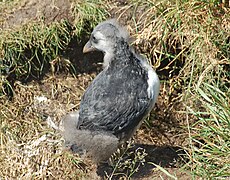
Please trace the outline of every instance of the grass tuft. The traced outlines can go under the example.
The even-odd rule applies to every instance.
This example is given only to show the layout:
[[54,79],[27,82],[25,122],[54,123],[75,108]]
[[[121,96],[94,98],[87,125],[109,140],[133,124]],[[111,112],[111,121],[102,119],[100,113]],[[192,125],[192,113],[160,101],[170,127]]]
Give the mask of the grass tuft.
[[[207,178],[228,177],[230,164],[229,159],[229,150],[230,146],[229,141],[229,101],[229,81],[230,77],[229,70],[230,65],[229,46],[230,23],[228,21],[230,12],[226,5],[218,1],[182,1],[158,1],[155,3],[148,1],[133,1],[133,2],[145,7],[142,15],[135,19],[136,27],[140,32],[137,37],[136,44],[141,44],[141,52],[146,54],[155,66],[158,73],[163,81],[161,86],[169,87],[167,91],[167,110],[174,107],[183,102],[183,106],[189,107],[190,111],[180,115],[180,121],[184,120],[186,123],[186,117],[190,120],[188,124],[191,136],[190,143],[191,149],[187,150],[191,155],[189,167],[193,175]],[[180,105],[178,111],[183,111]]]
[[113,170],[108,176],[107,178],[109,179],[121,177],[129,179],[136,173],[138,173],[139,170],[141,166],[143,166],[146,162],[145,158],[147,155],[147,154],[144,149],[140,147],[134,150],[133,148],[133,144],[130,142],[126,145],[128,146],[124,146],[117,150],[116,153],[114,153],[110,159],[110,165],[112,166]]
[[14,76],[15,79],[20,80],[24,79],[25,80],[30,76],[38,78],[43,75],[45,71],[48,64],[60,54],[62,50],[66,48],[71,38],[72,34],[72,29],[70,25],[67,21],[63,21],[60,23],[55,23],[48,26],[44,26],[44,24],[34,24],[24,25],[20,30],[14,31],[6,31],[1,34],[1,43],[0,43],[2,63],[1,74],[8,76]]
[[87,0],[85,1],[80,1],[74,4],[72,10],[72,12],[75,18],[74,20],[75,30],[76,28],[75,34],[79,37],[80,37],[85,34],[89,34],[96,25],[100,22],[104,21],[109,14],[108,13],[106,10],[106,2],[105,4],[102,0],[96,1],[98,0]]
[[83,2],[76,2],[72,4],[72,14],[74,18],[74,22],[72,24],[68,19],[58,22],[54,22],[47,25],[42,19],[38,22],[32,22],[23,25],[17,29],[3,30],[0,36],[0,75],[2,76],[0,89],[0,93],[3,94],[12,91],[12,86],[14,81],[17,80],[25,82],[29,79],[32,78],[38,79],[44,76],[49,70],[54,71],[56,66],[61,66],[69,71],[74,72],[74,68],[68,60],[61,58],[61,56],[68,47],[69,43],[74,39],[81,39],[82,36],[87,33],[99,22],[103,21],[107,14],[101,1],[85,1]]
[[73,35],[73,29],[67,21],[63,21],[59,23],[54,23],[48,26],[41,23],[34,23],[22,26],[19,30],[11,30],[5,31],[1,34],[0,47],[0,60],[1,64],[0,69],[0,73],[4,78],[2,83],[6,86],[0,90],[10,91],[14,81],[19,80],[25,82],[31,78],[39,79],[46,73],[53,64],[50,63],[58,57],[61,53],[68,45]]
[[[216,85],[211,85],[206,83],[202,83],[202,85],[197,88],[197,95],[201,104],[199,110],[190,112],[198,118],[198,121],[191,126],[192,136],[192,151],[193,173],[199,176],[203,177],[214,178],[218,177],[219,178],[229,177],[230,173],[229,171],[230,165],[230,127],[229,129],[230,121],[230,109],[229,104],[230,100],[229,92],[225,92],[219,89]],[[224,85],[222,88],[226,88]]]

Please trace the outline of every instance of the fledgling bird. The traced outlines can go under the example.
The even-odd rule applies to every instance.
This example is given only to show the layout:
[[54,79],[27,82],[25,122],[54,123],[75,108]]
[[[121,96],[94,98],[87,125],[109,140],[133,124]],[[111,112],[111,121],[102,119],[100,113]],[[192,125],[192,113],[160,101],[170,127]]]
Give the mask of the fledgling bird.
[[129,140],[144,119],[152,109],[157,99],[159,93],[160,83],[157,74],[148,63],[146,59],[135,53],[129,45],[129,36],[126,30],[118,24],[116,20],[108,20],[97,25],[93,31],[89,40],[84,47],[83,51],[84,53],[96,50],[102,51],[104,54],[103,71],[99,73],[87,89],[82,97],[79,111],[72,113],[66,115],[63,120],[64,124],[64,137],[66,145],[79,152],[86,151],[92,158],[98,162],[108,159],[112,153],[114,153],[119,146],[126,141]]

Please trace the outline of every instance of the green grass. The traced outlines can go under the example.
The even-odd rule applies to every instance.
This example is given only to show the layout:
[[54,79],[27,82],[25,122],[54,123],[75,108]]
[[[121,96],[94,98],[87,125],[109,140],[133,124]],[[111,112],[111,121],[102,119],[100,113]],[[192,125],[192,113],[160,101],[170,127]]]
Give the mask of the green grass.
[[199,120],[191,126],[192,154],[193,169],[193,173],[199,176],[208,178],[225,177],[229,177],[230,175],[230,121],[229,92],[224,92],[215,85],[211,85],[203,82],[202,86],[197,88],[197,95],[201,103],[202,104],[200,108],[203,108],[203,111],[195,111],[191,110],[193,115],[195,115]]
[[75,18],[72,24],[68,19],[58,22],[54,22],[50,24],[46,24],[41,20],[38,22],[34,22],[28,23],[16,29],[6,30],[2,30],[0,36],[0,71],[1,79],[0,94],[11,92],[13,90],[11,86],[15,80],[25,81],[29,78],[33,78],[38,79],[50,70],[54,71],[55,67],[61,65],[73,72],[74,72],[74,68],[68,60],[62,60],[60,57],[62,53],[68,46],[71,41],[75,38],[80,40],[82,36],[91,31],[93,26],[104,19],[107,14],[100,1],[86,1],[82,2],[73,3],[72,14]]
[[[0,46],[0,62],[1,60],[0,73],[4,81],[3,83],[9,84],[9,81],[14,82],[15,80],[26,81],[27,79],[32,77],[37,79],[43,76],[49,69],[52,61],[58,57],[61,53],[68,45],[73,35],[73,30],[70,24],[66,21],[61,21],[63,22],[50,24],[49,26],[46,26],[42,23],[36,23],[25,25],[19,29],[15,30],[3,31],[1,35]],[[9,90],[10,86],[6,86],[5,90]]]
[[[159,74],[162,74],[161,78],[165,79],[163,86],[169,87],[168,96],[180,90],[175,99],[174,104],[182,101],[184,105],[190,110],[184,113],[188,118],[188,127],[190,135],[188,152],[191,153],[189,167],[194,177],[202,177],[207,179],[229,177],[230,161],[230,143],[229,138],[230,130],[230,108],[229,110],[230,94],[229,88],[230,80],[230,75],[229,71],[230,65],[230,57],[229,53],[230,45],[229,41],[230,37],[229,23],[225,21],[230,18],[229,9],[221,6],[219,1],[187,1],[186,0],[168,2],[164,1],[157,1],[157,3],[153,3],[149,1],[133,1],[148,7],[139,20],[145,22],[144,27],[145,29],[139,38],[143,38],[146,40],[142,45],[146,47],[147,55],[155,65]],[[136,24],[142,24],[137,19]],[[195,116],[190,116],[191,112]]]
[[71,38],[72,31],[71,26],[66,20],[60,23],[56,23],[46,26],[43,24],[34,24],[24,25],[20,30],[14,31],[7,31],[2,34],[1,37],[2,63],[5,69],[1,68],[2,74],[10,74],[14,73],[16,79],[27,79],[29,75],[33,76],[38,77],[42,74],[47,63],[56,58],[60,53],[68,44]]
[[95,0],[88,0],[84,1],[80,1],[75,4],[72,11],[75,18],[74,23],[76,29],[75,34],[79,37],[81,37],[84,33],[89,34],[94,27],[100,22],[101,22],[106,19],[107,16],[108,18],[108,13],[106,10],[106,3],[100,0],[99,1]]

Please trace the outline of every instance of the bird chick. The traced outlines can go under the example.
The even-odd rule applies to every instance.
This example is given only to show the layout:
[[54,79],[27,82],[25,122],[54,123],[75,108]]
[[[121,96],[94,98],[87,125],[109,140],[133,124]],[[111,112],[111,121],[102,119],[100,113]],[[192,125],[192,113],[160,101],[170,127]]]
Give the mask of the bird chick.
[[84,47],[83,51],[84,53],[96,50],[102,51],[104,55],[103,71],[97,75],[97,76],[89,86],[82,97],[79,111],[66,115],[63,120],[64,124],[64,137],[67,146],[77,147],[76,148],[79,152],[86,151],[94,159],[98,162],[108,159],[112,153],[114,153],[119,146],[130,138],[140,125],[142,121],[152,109],[157,99],[159,93],[160,83],[157,74],[148,63],[146,59],[135,53],[129,45],[129,36],[126,30],[115,21],[117,20],[108,20],[97,25],[93,31],[89,40]]

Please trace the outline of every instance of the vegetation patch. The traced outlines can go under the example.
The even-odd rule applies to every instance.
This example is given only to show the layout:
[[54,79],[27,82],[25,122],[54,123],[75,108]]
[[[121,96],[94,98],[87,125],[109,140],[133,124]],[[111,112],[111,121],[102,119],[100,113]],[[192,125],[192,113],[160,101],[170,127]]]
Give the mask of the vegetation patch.
[[[55,68],[60,70],[59,66],[66,70],[74,72],[74,68],[69,60],[61,58],[62,55],[68,47],[70,42],[74,39],[80,39],[85,33],[90,31],[95,24],[105,19],[106,13],[100,2],[84,1],[86,2],[79,2],[72,4],[73,8],[69,10],[74,18],[74,22],[71,23],[72,18],[50,23],[46,21],[47,17],[40,15],[36,18],[39,20],[33,22],[27,23],[17,28],[9,29],[3,29],[0,38],[0,67],[1,81],[0,94],[4,91],[8,94],[13,91],[12,87],[15,80],[19,80],[25,82],[32,78],[38,79],[40,78],[51,69],[54,73]],[[7,17],[4,21],[8,21]],[[21,11],[17,12],[21,14]]]
[[[146,178],[159,177],[175,179],[196,178],[212,179],[230,177],[230,130],[230,92],[229,88],[230,82],[230,11],[228,1],[189,1],[185,0],[175,1],[141,1],[137,0],[123,1],[68,1],[64,3],[58,0],[51,3],[15,0],[0,2],[0,105],[0,135],[1,139],[0,164],[0,177],[8,179],[15,178],[82,178],[97,179],[101,177],[112,179],[121,178]],[[155,68],[161,80],[161,87],[160,96],[156,106],[136,134],[133,140],[133,144],[129,144],[124,151],[120,151],[112,157],[109,164],[97,167],[62,148],[63,139],[58,129],[61,117],[68,112],[78,109],[81,96],[85,89],[96,75],[101,66],[95,66],[95,62],[85,64],[86,59],[97,60],[101,55],[89,54],[84,56],[80,53],[82,46],[92,29],[98,23],[109,17],[116,17],[123,24],[129,25],[128,29],[135,39],[133,43],[137,50],[146,56]],[[46,6],[50,6],[51,12],[47,11]],[[15,23],[18,15],[20,24]],[[87,71],[90,66],[95,70]]]

